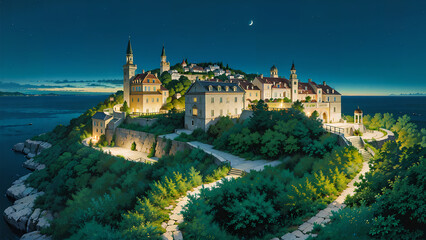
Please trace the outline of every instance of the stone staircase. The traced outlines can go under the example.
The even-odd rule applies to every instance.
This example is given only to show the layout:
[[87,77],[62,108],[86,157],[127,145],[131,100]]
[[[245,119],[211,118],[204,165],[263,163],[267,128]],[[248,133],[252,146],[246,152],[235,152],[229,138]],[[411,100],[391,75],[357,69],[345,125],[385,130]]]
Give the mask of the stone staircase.
[[228,174],[228,176],[234,176],[238,177],[242,176],[242,175],[244,172],[242,170],[234,168],[231,168],[231,169]]
[[360,138],[362,137],[351,137],[349,138],[350,137],[346,138],[352,143],[352,146],[356,147],[356,148],[361,150],[362,149],[364,148],[364,143],[362,139]]

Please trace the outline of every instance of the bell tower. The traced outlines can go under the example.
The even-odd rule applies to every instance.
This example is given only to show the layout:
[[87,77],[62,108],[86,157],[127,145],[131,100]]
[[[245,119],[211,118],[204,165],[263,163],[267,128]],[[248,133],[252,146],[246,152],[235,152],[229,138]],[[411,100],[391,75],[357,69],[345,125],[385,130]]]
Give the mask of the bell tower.
[[292,64],[290,77],[291,87],[292,90],[291,94],[291,98],[292,102],[293,102],[297,101],[298,97],[298,81],[295,67],[294,62]]
[[167,62],[166,57],[164,45],[163,46],[161,55],[160,72],[160,77],[163,72],[171,70],[170,69],[170,62]]
[[276,66],[274,64],[271,68],[270,73],[271,78],[278,78],[278,70]]
[[133,53],[131,45],[130,36],[129,39],[126,54],[126,63],[123,67],[124,78],[123,79],[123,83],[124,101],[126,101],[129,107],[130,101],[130,80],[135,76],[136,68],[137,70],[137,65],[133,64]]

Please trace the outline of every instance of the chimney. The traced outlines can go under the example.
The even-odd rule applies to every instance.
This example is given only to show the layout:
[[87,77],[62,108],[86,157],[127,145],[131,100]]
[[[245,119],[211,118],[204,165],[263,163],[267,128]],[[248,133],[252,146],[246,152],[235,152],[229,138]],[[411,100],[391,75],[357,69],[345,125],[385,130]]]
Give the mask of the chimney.
[[326,86],[326,81],[323,81],[323,85]]
[[157,73],[153,74],[156,76],[154,77],[157,77]]
[[312,83],[312,79],[308,79],[308,82],[311,83]]
[[146,72],[149,74],[151,74],[151,71]]
[[145,70],[143,68],[142,71],[143,75],[145,72]]
[[260,74],[260,78],[264,79],[263,78],[263,74]]

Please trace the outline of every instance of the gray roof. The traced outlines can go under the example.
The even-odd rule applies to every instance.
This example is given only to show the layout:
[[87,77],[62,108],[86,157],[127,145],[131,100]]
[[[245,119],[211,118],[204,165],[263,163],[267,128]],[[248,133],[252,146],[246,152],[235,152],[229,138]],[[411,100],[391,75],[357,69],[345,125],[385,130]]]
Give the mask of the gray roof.
[[[196,84],[200,85],[202,88],[202,90],[197,92],[226,92],[226,87],[229,87],[229,91],[227,92],[240,92],[244,93],[245,91],[236,83],[222,82],[202,81],[197,80],[197,81],[194,82],[187,91],[187,93],[190,92],[195,92],[190,90],[194,88],[192,87]],[[221,91],[219,91],[219,86],[221,87]],[[234,87],[236,87],[236,91],[234,91]],[[212,87],[210,90],[210,86]]]
[[103,120],[104,120],[104,121],[109,119],[113,117],[113,116],[105,114],[104,112],[98,112],[93,115],[92,119]]
[[131,43],[130,39],[129,39],[126,53],[129,54],[133,54],[132,47],[131,48]]

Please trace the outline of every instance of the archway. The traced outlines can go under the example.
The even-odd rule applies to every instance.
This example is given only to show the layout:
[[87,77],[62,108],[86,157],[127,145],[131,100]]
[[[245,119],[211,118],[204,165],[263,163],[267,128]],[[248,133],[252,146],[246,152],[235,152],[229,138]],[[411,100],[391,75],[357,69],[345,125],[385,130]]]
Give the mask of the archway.
[[324,122],[325,123],[329,122],[328,121],[326,112],[325,111],[322,115],[322,118]]

